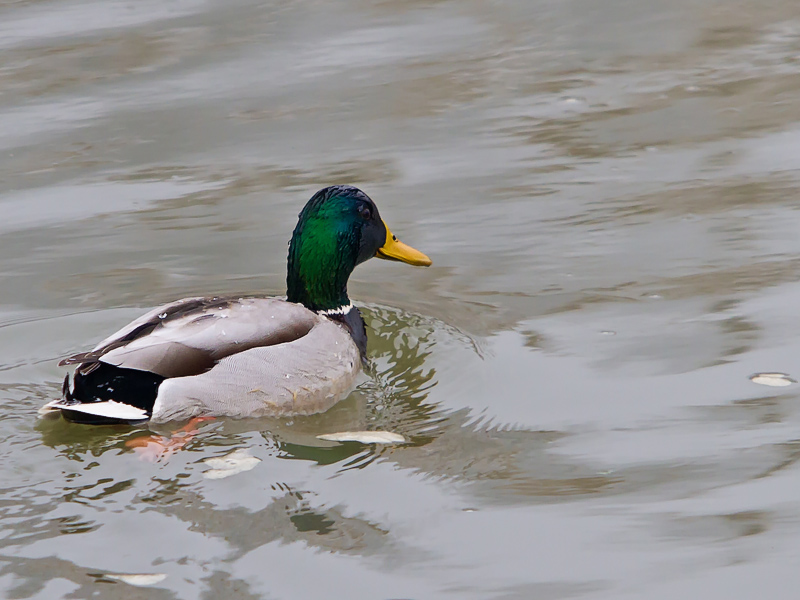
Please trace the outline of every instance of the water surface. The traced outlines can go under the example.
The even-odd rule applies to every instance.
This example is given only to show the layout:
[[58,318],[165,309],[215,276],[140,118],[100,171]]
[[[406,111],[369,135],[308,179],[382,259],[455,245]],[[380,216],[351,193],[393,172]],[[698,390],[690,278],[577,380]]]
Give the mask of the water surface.
[[[24,0],[0,4],[0,366],[2,493],[0,500],[0,587],[7,598],[287,598],[631,599],[795,597],[800,526],[800,418],[797,385],[771,389],[748,381],[753,372],[779,371],[800,377],[800,245],[800,170],[800,17],[793,2],[699,1],[318,2],[118,2]],[[223,421],[205,424],[182,450],[157,463],[142,461],[125,443],[146,432],[140,428],[81,426],[36,419],[39,406],[60,393],[62,357],[84,349],[154,305],[184,296],[230,292],[282,294],[287,242],[301,206],[318,188],[335,183],[357,184],[374,198],[394,232],[435,260],[427,271],[375,260],[357,269],[349,287],[371,326],[369,374],[350,397],[325,414],[289,420]],[[319,441],[319,433],[382,428],[408,436],[410,444],[385,448]],[[206,459],[225,455],[242,448],[262,461],[249,471],[219,480],[205,478]],[[106,577],[122,573],[166,575],[145,590]]]

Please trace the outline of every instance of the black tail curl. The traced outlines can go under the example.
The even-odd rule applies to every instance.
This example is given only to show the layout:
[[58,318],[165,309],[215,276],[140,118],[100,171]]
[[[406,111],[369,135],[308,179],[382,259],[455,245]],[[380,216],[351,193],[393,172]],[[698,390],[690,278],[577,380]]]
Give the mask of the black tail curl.
[[65,376],[62,386],[62,403],[68,405],[77,403],[74,399],[70,389],[70,377],[68,372]]

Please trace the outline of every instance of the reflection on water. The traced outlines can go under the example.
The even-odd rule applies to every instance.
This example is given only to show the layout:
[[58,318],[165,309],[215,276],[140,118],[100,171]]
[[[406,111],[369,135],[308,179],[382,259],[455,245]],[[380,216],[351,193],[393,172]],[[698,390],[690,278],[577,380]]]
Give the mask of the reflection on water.
[[[352,515],[347,505],[330,504],[309,484],[299,487],[284,480],[286,469],[274,469],[281,460],[300,461],[333,469],[332,474],[363,469],[377,461],[437,479],[446,478],[475,487],[460,489],[473,498],[471,505],[513,501],[517,495],[547,497],[601,493],[619,481],[619,476],[602,476],[569,461],[548,459],[546,446],[563,435],[553,431],[534,432],[494,426],[464,410],[448,410],[428,398],[437,381],[437,372],[430,362],[433,354],[458,346],[480,359],[471,337],[432,318],[375,306],[362,309],[371,330],[369,376],[346,400],[324,414],[285,420],[220,421],[206,425],[178,454],[153,467],[135,460],[124,443],[142,434],[144,429],[124,426],[89,427],[49,418],[36,422],[43,443],[72,464],[65,476],[33,486],[45,501],[35,511],[18,514],[20,490],[7,490],[4,523],[14,544],[57,539],[66,534],[94,534],[106,539],[100,514],[110,501],[135,514],[156,510],[158,514],[174,518],[205,538],[217,538],[226,546],[225,561],[234,561],[276,540],[286,544],[298,542],[325,551],[363,556],[401,555],[407,551],[388,523]],[[202,457],[224,454],[233,447],[249,447],[263,462],[250,474],[236,476],[250,478],[248,499],[242,504],[219,503],[206,497],[207,485],[202,479]],[[323,442],[315,438],[321,432],[347,429],[373,429],[400,432],[411,441],[407,445],[391,446]],[[15,563],[6,566],[6,572],[25,578],[23,565]]]

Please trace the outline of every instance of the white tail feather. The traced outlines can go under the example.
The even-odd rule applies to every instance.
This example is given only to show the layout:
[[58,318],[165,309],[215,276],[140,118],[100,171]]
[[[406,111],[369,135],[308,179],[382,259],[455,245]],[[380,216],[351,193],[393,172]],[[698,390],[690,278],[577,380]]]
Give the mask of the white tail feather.
[[113,401],[103,401],[105,402],[85,403],[66,405],[55,405],[54,408],[58,408],[64,411],[74,411],[99,416],[128,421],[145,420],[150,418],[147,412],[136,407],[122,403]]

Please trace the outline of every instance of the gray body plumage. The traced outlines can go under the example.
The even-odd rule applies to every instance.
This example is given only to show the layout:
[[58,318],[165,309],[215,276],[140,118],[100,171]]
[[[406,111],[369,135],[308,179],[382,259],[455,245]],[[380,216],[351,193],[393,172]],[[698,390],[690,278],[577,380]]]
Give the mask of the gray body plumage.
[[341,399],[352,389],[361,364],[359,350],[345,327],[300,305],[276,298],[244,297],[240,298],[187,298],[154,309],[99,343],[91,352],[75,355],[61,364],[80,364],[79,370],[97,361],[125,368],[152,372],[167,378],[160,384],[150,420],[154,422],[181,420],[197,416],[250,417],[304,415],[325,411]]

